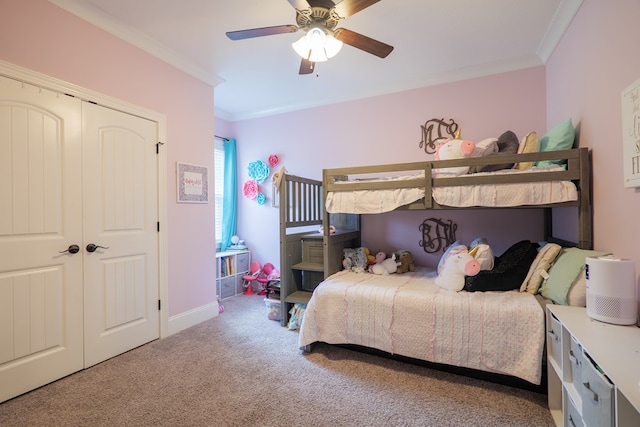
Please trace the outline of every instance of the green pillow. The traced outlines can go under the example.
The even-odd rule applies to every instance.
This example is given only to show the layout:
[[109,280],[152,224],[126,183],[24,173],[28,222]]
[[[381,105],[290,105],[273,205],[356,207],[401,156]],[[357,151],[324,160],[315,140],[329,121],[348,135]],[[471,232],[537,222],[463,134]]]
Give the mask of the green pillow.
[[[539,141],[539,151],[544,152],[571,149],[573,147],[575,136],[575,131],[571,119],[568,119],[548,131]],[[541,167],[545,167],[554,164],[562,164],[565,162],[561,160],[544,160],[536,163],[536,166]]]
[[549,271],[549,277],[545,279],[540,289],[542,296],[553,301],[558,304],[567,305],[567,297],[571,286],[585,265],[586,261],[586,257],[596,257],[610,255],[610,253],[576,248],[564,248]]

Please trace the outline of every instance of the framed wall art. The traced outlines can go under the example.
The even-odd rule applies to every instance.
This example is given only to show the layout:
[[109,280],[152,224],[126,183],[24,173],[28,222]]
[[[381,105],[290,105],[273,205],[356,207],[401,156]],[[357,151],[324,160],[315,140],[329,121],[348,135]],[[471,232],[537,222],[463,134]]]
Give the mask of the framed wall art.
[[177,171],[177,203],[208,203],[208,167],[177,162],[176,173]]
[[622,137],[623,141],[623,156],[624,188],[640,187],[640,80],[636,81],[622,92],[622,120],[623,132]]

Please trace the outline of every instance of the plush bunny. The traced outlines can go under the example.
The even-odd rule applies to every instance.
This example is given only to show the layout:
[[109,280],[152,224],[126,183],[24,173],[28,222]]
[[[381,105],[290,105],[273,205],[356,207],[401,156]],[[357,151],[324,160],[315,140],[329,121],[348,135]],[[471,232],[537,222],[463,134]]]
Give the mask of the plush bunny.
[[396,261],[396,256],[394,252],[390,258],[386,258],[386,254],[383,252],[378,252],[376,255],[377,262],[369,267],[369,272],[380,275],[387,275],[396,272],[397,268],[400,264],[400,262]]

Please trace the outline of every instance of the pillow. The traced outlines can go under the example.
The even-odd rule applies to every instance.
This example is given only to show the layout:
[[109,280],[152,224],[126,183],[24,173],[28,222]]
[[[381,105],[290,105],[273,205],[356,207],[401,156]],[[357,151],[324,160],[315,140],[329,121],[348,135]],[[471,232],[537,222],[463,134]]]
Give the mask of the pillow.
[[[575,131],[571,119],[568,119],[548,131],[539,141],[539,152],[545,152],[570,149],[573,147],[575,137]],[[545,167],[554,164],[562,164],[565,162],[561,160],[544,160],[536,163],[536,167]]]
[[612,253],[574,248],[564,248],[558,257],[550,270],[548,279],[545,279],[540,289],[540,292],[544,298],[550,299],[558,304],[567,305],[567,298],[570,288],[585,265],[586,257],[596,257],[608,255]]
[[[511,131],[506,131],[499,137],[497,142],[498,150],[498,154],[516,154],[518,149],[519,143],[518,139],[515,133]],[[478,172],[490,172],[500,170],[513,168],[514,164],[512,163],[507,164],[497,164],[485,165],[478,168]]]
[[480,270],[491,270],[494,266],[494,254],[491,248],[488,243],[487,239],[483,238],[477,238],[469,245],[469,251],[476,247],[478,248],[473,258],[480,264]]
[[523,280],[526,276],[530,266],[537,255],[537,247],[538,245],[527,240],[523,240],[513,245],[509,248],[500,256],[495,258],[493,270],[481,271],[476,275],[465,277],[465,284],[463,289],[470,292],[481,291],[506,291],[519,289]]
[[441,274],[445,264],[447,258],[454,253],[462,251],[468,251],[467,247],[460,242],[456,241],[450,245],[446,250],[442,256],[438,264],[437,269],[437,274]]
[[[539,143],[537,133],[535,132],[529,132],[522,140],[519,144],[517,154],[527,153],[533,153],[538,152]],[[529,169],[533,166],[535,162],[520,162],[515,165],[514,168],[521,170]]]
[[[483,157],[498,153],[498,147],[497,143],[498,139],[496,138],[488,138],[476,143],[474,151],[472,154],[472,157]],[[482,167],[482,165],[478,166],[471,166],[468,173],[472,173],[479,172]]]
[[571,286],[571,287],[567,296],[567,302],[569,306],[573,306],[586,307],[586,268],[582,268],[576,279]]
[[547,243],[539,250],[537,255],[530,267],[527,275],[520,288],[521,292],[527,292],[532,294],[536,294],[544,278],[548,278],[548,272],[553,263],[561,252],[562,248],[560,245],[553,243]]
[[498,152],[497,138],[487,138],[475,144],[475,148],[472,157],[483,157]]

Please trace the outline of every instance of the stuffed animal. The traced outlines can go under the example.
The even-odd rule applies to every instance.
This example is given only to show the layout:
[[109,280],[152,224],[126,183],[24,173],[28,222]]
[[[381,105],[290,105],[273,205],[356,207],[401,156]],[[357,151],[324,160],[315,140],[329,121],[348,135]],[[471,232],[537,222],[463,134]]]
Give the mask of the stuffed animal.
[[465,245],[458,244],[449,248],[445,253],[438,267],[438,275],[435,280],[436,285],[442,288],[458,292],[464,288],[465,280],[465,276],[474,276],[478,274],[480,270],[480,264],[474,258],[474,253],[468,251]]
[[369,267],[369,272],[379,275],[388,275],[396,272],[397,268],[400,263],[396,260],[396,256],[394,252],[390,258],[386,258],[386,254],[383,252],[378,252],[376,255],[377,262]]
[[361,247],[353,249],[354,248],[347,248],[343,249],[344,258],[342,262],[344,269],[356,272],[356,273],[365,272],[368,264],[368,261],[364,249]]
[[[473,156],[475,148],[475,143],[469,140],[453,139],[449,139],[444,141],[436,146],[435,157],[436,160],[444,160],[459,159]],[[469,166],[463,166],[459,167],[450,167],[437,169],[438,172],[459,175],[466,174],[469,170]]]
[[363,249],[367,258],[368,264],[369,265],[375,264],[376,262],[375,256],[371,254],[369,248],[365,247],[363,247]]
[[411,272],[415,271],[415,265],[413,256],[411,252],[406,250],[400,250],[395,253],[397,261],[400,263],[396,271],[397,274],[402,274],[406,272]]

